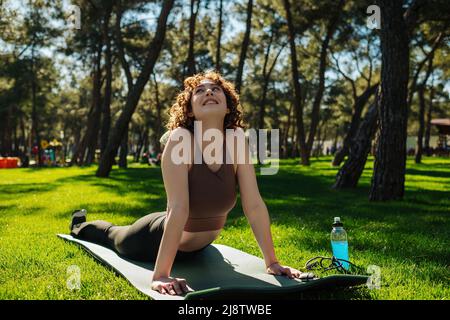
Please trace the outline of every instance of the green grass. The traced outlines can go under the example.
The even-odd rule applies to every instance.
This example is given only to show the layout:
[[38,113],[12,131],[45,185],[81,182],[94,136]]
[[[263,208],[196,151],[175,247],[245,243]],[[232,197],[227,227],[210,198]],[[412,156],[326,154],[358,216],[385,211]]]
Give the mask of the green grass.
[[[272,223],[272,231],[276,253],[282,264],[301,269],[309,258],[319,255],[331,256],[329,234],[334,216],[340,216],[349,235],[350,259],[364,268],[371,264],[381,267],[381,288],[371,290],[364,286],[349,290],[336,290],[300,295],[304,299],[446,299],[450,297],[449,255],[450,199],[450,159],[425,158],[423,165],[415,165],[410,158],[407,165],[406,194],[403,201],[376,203],[367,201],[373,162],[369,161],[357,190],[337,191],[330,189],[337,169],[330,167],[330,158],[314,159],[310,168],[299,167],[294,160],[282,160],[278,175],[258,177],[260,191],[268,207]],[[166,202],[160,169],[134,163],[127,170],[114,169],[110,179],[99,179],[94,176],[95,167],[0,170],[0,299],[147,299],[123,279],[98,263],[81,249],[57,238],[56,233],[67,233],[70,213],[75,208],[87,208],[89,220],[102,219],[118,224],[130,224],[143,215],[165,209]],[[261,252],[243,213],[238,199],[237,205],[230,214],[225,228],[215,243],[225,244],[261,257]],[[67,267],[77,264],[81,271],[81,290],[67,290]]]

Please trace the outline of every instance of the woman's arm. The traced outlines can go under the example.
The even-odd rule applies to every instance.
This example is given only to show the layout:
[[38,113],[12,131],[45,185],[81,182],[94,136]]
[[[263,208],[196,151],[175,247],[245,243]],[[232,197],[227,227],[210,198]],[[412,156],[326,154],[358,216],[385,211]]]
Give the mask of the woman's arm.
[[302,273],[294,268],[284,267],[280,265],[276,257],[270,227],[270,220],[267,208],[259,192],[254,166],[251,162],[247,141],[245,139],[245,160],[243,164],[238,163],[237,174],[242,205],[243,210],[248,220],[256,239],[263,254],[268,273],[279,275],[286,275],[291,278],[297,277],[300,278],[311,278],[315,276],[310,273]]
[[188,211],[181,208],[176,209],[168,209],[168,217],[166,221],[164,233],[160,244],[154,272],[153,279],[158,279],[162,277],[170,277],[171,269],[180,243],[182,232],[187,221]]
[[[259,192],[254,167],[250,160],[249,149],[247,141],[245,139],[245,159],[244,163],[238,163],[237,170],[237,175],[243,211],[247,218],[258,243],[264,256],[266,267],[277,261],[274,248],[270,227],[270,220],[267,208]],[[237,147],[235,150],[238,152]]]
[[[188,218],[189,212],[188,175],[188,163],[183,163],[177,164],[177,159],[172,159],[172,153],[178,156],[178,140],[181,135],[184,142],[191,140],[190,132],[182,128],[178,128],[173,130],[162,155],[162,172],[167,198],[167,219],[159,249],[154,272],[153,279],[157,279],[163,277],[169,278],[171,270],[179,245],[184,227]],[[176,148],[175,152],[172,151]]]

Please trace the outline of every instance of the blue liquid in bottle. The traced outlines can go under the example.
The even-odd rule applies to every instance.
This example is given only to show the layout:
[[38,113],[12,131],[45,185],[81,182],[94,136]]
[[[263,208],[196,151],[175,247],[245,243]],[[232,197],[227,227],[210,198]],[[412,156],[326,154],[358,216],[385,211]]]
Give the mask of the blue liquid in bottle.
[[[349,261],[348,244],[346,231],[343,229],[343,225],[338,216],[334,218],[333,228],[331,234],[331,245],[334,258],[341,259]],[[341,262],[344,268],[347,270],[349,269],[349,264],[346,262]]]
[[[349,261],[348,248],[348,242],[336,241],[337,242],[332,241],[332,246],[333,256],[334,256],[339,259],[343,259]],[[346,262],[341,262],[343,266],[347,271],[350,265]]]

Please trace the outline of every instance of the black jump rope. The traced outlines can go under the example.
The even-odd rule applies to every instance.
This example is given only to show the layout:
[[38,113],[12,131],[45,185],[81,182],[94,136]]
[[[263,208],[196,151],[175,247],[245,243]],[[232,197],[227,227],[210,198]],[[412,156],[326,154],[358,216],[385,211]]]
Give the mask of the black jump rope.
[[[347,260],[343,259],[339,259],[334,256],[330,257],[332,258],[321,256],[317,256],[310,259],[305,263],[305,269],[309,271],[314,270],[321,270],[323,271],[336,270],[341,273],[348,274],[364,274],[366,273],[364,269]],[[349,267],[348,270],[343,266],[343,263],[348,263]]]

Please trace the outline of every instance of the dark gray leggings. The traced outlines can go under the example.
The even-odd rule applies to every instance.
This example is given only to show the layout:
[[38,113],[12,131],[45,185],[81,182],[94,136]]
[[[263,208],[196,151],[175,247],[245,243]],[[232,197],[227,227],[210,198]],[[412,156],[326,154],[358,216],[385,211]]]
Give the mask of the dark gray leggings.
[[[116,226],[109,222],[101,220],[86,222],[74,226],[72,230],[71,235],[79,239],[99,244],[105,246],[130,259],[147,262],[156,260],[164,230],[164,224],[166,217],[166,212],[162,211],[149,214],[139,219],[129,226]],[[175,259],[177,261],[192,258],[197,253],[207,247],[207,245],[199,250],[188,252],[178,250]]]

